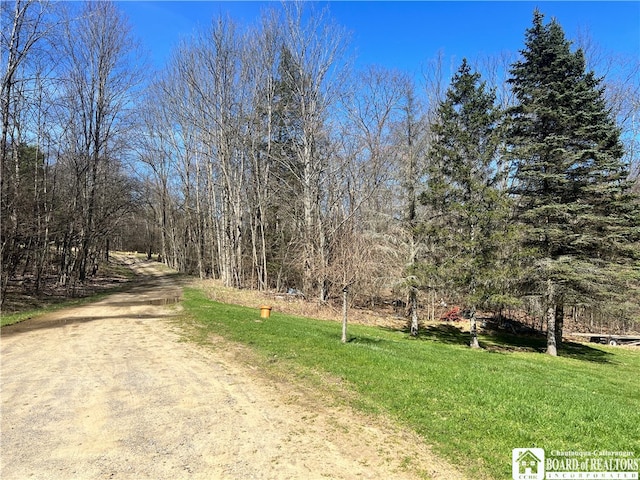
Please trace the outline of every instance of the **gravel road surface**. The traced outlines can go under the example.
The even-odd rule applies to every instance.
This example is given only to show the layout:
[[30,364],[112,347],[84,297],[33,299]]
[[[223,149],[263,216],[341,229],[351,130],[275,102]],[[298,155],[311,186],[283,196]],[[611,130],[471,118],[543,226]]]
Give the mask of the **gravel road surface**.
[[416,436],[382,420],[374,422],[286,381],[274,381],[242,361],[236,361],[239,349],[221,341],[208,348],[181,341],[180,329],[171,319],[180,313],[180,287],[150,262],[137,262],[132,267],[145,274],[146,282],[130,291],[116,294],[95,303],[50,314],[1,330],[1,480],[44,479],[362,479],[462,478],[455,469],[438,459]]

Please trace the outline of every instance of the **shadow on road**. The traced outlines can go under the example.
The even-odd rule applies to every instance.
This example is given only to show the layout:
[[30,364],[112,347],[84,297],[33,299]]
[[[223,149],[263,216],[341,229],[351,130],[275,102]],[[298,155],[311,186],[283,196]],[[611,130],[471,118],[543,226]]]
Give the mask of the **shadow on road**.
[[186,280],[183,275],[167,270],[160,270],[153,262],[135,262],[128,266],[137,274],[135,279],[110,291],[102,292],[95,301],[89,301],[78,306],[71,306],[54,311],[41,314],[37,314],[33,317],[11,325],[3,326],[0,333],[2,337],[6,337],[31,331],[62,327],[83,324],[99,320],[120,319],[130,319],[157,318],[158,314],[145,312],[145,308],[152,306],[162,307],[178,304],[182,299],[182,287]]

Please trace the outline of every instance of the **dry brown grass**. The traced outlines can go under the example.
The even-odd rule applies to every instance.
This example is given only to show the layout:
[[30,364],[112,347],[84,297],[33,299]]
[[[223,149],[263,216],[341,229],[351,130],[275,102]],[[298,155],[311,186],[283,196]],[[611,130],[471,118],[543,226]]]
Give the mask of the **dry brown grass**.
[[[292,315],[332,321],[342,321],[342,305],[331,302],[321,302],[276,292],[264,292],[247,289],[238,289],[226,287],[218,280],[207,279],[193,281],[194,287],[202,289],[210,299],[218,302],[235,304],[258,309],[264,305],[272,306],[272,312],[276,311]],[[404,328],[406,324],[406,319],[398,316],[390,309],[382,309],[378,311],[367,310],[359,308],[350,308],[348,312],[348,319],[349,323],[400,329]]]

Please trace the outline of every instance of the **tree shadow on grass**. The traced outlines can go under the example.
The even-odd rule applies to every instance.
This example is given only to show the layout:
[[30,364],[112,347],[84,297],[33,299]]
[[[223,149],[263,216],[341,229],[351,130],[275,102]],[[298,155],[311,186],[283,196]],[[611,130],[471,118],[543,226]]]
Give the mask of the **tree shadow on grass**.
[[479,339],[484,348],[490,351],[518,352],[531,352],[544,353],[546,350],[546,337],[540,334],[532,333],[513,333],[497,330],[488,330],[479,335]]
[[[491,330],[480,336],[480,342],[482,347],[490,351],[503,352],[532,352],[545,353],[547,347],[545,334],[537,333],[516,334],[500,331]],[[599,363],[610,363],[613,359],[614,355],[603,350],[579,343],[567,341],[563,341],[558,350],[558,356],[584,361]]]
[[361,336],[348,336],[347,343],[361,344],[366,345],[380,345],[387,342],[382,339],[377,337]]
[[563,342],[562,346],[560,349],[560,356],[586,361],[598,363],[614,363],[614,354],[584,344],[573,342]]
[[470,341],[470,337],[468,333],[463,331],[455,325],[451,324],[440,324],[436,325],[431,325],[424,329],[420,332],[418,338],[426,340],[434,340],[443,343],[454,345],[469,345]]
[[[501,353],[529,352],[545,354],[546,349],[546,336],[540,333],[523,333],[517,334],[496,330],[486,330],[479,334],[479,341],[481,348],[490,352]],[[441,343],[466,346],[470,345],[470,334],[454,324],[437,324],[421,329],[418,339],[435,341]],[[584,344],[564,341],[559,349],[559,356],[584,361],[599,363],[612,363],[614,354]],[[401,331],[408,334],[409,330],[404,327]]]
[[[425,328],[421,328],[417,337],[411,337],[417,340],[429,340],[452,345],[469,345],[469,334],[464,332],[454,324],[437,324],[435,325],[430,325]],[[406,326],[401,328],[387,327],[381,327],[383,330],[410,335],[410,328]]]

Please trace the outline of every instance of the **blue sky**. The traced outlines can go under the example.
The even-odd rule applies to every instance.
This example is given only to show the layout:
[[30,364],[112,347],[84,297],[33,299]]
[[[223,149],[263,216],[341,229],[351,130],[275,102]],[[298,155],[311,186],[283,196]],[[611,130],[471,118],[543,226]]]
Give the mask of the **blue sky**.
[[[531,25],[532,13],[536,5],[549,19],[556,16],[569,38],[575,38],[580,31],[589,31],[592,39],[605,50],[640,57],[640,2],[630,1],[623,2],[575,1],[555,2],[545,1],[531,2],[525,1],[463,2],[415,1],[401,2],[379,1],[329,1],[321,4],[328,4],[333,18],[351,34],[350,47],[355,54],[359,65],[376,64],[400,69],[409,73],[417,73],[428,59],[434,58],[439,51],[459,62],[464,56],[472,60],[483,55],[495,55],[503,51],[516,52],[523,47],[525,30]],[[227,14],[243,24],[252,23],[258,19],[263,8],[279,7],[279,2],[229,1],[123,1],[118,4],[129,17],[135,35],[150,52],[153,63],[158,67],[164,63],[172,47],[183,37],[187,37],[219,14]]]

